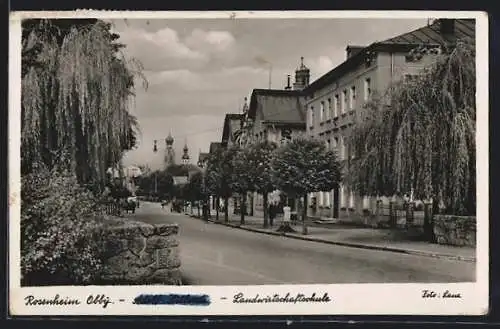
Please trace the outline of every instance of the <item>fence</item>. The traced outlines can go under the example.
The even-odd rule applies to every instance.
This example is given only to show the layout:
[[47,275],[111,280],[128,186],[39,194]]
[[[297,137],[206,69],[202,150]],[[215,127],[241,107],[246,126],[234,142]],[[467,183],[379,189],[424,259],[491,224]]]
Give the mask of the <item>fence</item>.
[[382,226],[386,225],[392,227],[423,227],[424,225],[426,216],[431,216],[430,210],[432,206],[431,204],[423,204],[417,208],[415,203],[411,202],[400,204],[393,202],[387,204],[377,203],[374,213],[370,215],[376,221],[378,225]]
[[121,216],[123,211],[123,209],[121,205],[118,202],[114,201],[108,201],[102,203],[102,211],[105,215],[114,216]]

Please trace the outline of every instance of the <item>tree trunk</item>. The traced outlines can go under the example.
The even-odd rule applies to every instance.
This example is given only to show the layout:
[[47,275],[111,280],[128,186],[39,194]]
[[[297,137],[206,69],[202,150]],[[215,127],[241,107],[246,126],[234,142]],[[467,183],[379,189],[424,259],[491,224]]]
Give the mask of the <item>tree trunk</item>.
[[224,220],[227,224],[229,221],[229,211],[228,207],[229,203],[228,197],[225,197],[224,200],[224,205],[225,209],[224,214]]
[[197,205],[198,217],[201,217],[200,210],[200,205],[198,201]]
[[215,205],[216,211],[216,220],[218,223],[219,219],[219,215],[220,201],[220,197],[218,196],[216,196],[216,207]]
[[209,220],[210,208],[210,201],[208,197],[205,197],[204,202],[202,206],[202,210],[203,218],[206,222],[207,221]]
[[424,203],[424,223],[423,227],[424,231],[424,236],[426,240],[427,241],[433,243],[434,241],[433,227],[432,223],[433,213],[433,207],[432,203]]
[[249,215],[252,216],[254,216],[254,193],[253,191],[250,195],[250,211]]
[[240,225],[244,225],[245,223],[246,204],[246,196],[247,198],[246,192],[243,192],[241,195],[240,213]]
[[268,228],[269,224],[269,220],[268,205],[268,194],[269,193],[265,192],[263,194],[263,213],[264,221],[263,226],[264,228]]
[[306,226],[307,214],[307,209],[308,205],[307,200],[307,193],[303,195],[304,201],[303,217],[302,224],[302,233],[303,235],[307,235],[308,233],[307,224]]

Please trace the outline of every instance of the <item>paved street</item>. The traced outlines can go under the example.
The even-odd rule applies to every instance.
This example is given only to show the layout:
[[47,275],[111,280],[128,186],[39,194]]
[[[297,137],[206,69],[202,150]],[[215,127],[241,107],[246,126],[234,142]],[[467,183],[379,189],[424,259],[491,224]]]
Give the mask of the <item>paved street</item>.
[[144,202],[132,218],[149,223],[177,223],[181,229],[179,235],[183,275],[187,284],[200,285],[289,284],[332,283],[390,283],[413,282],[452,282],[475,281],[475,263],[438,259],[427,257],[330,245],[256,233],[205,222],[181,214],[171,213],[157,204]]

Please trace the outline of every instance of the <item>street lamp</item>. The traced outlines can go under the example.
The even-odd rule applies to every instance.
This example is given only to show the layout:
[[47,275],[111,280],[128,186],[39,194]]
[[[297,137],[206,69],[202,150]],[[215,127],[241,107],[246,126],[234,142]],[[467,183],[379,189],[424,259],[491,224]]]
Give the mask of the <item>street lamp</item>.
[[[155,178],[154,184],[155,182],[154,187],[155,195],[156,197],[157,191],[157,173],[155,170],[154,180]],[[155,153],[157,153],[158,149],[157,148],[157,140],[154,140],[153,151]]]

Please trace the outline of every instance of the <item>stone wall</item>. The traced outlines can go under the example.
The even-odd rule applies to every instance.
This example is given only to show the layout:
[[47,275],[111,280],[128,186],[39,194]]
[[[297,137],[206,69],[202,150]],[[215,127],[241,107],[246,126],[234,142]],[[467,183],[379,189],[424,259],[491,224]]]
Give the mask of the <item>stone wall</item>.
[[440,215],[434,215],[434,233],[438,244],[476,247],[476,217],[468,216]]
[[178,228],[177,224],[167,224],[151,225],[129,220],[117,221],[108,224],[104,232],[106,236],[105,258],[101,280],[105,283],[138,285],[151,284],[181,285],[179,246],[177,238]]

